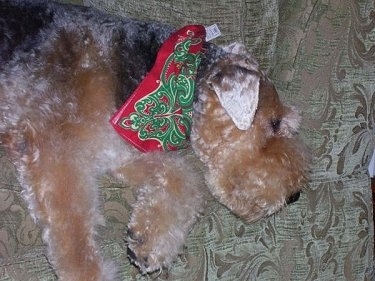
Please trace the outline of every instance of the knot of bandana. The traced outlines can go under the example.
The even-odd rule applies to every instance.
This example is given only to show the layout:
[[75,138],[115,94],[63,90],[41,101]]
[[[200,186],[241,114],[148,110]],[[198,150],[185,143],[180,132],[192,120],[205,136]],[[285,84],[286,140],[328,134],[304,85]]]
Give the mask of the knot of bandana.
[[164,42],[159,51],[153,67],[131,96],[110,121],[115,130],[126,140],[131,143],[142,152],[175,150],[187,147],[192,123],[192,116],[193,98],[195,87],[195,77],[200,61],[200,55],[205,36],[205,27],[200,25],[189,25],[175,32]]

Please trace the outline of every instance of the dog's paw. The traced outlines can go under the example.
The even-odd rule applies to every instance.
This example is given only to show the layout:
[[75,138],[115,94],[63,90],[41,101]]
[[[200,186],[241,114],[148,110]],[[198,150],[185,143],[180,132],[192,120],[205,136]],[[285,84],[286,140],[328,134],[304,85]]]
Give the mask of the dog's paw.
[[178,154],[171,158],[170,154],[163,156],[163,158],[159,155],[154,155],[156,158],[146,161],[150,170],[154,174],[152,184],[144,183],[137,191],[136,201],[133,205],[133,211],[128,226],[127,240],[128,242],[128,255],[130,260],[139,267],[142,272],[149,273],[162,270],[170,267],[182,250],[189,232],[192,228],[203,208],[204,200],[199,188],[201,180],[203,181],[191,167],[186,162],[185,158],[177,158]]
[[[202,200],[199,196],[195,196],[195,201],[190,204],[179,202],[176,197],[172,198],[170,193],[161,192],[162,195],[154,193],[153,196],[139,196],[138,200],[134,207],[128,226],[127,236],[128,248],[128,256],[132,263],[136,265],[144,273],[149,273],[170,268],[172,264],[177,258],[182,251],[184,245],[188,234],[197,219],[198,213],[201,210]],[[158,199],[159,195],[165,198]],[[184,201],[188,200],[186,196]]]
[[185,229],[172,229],[171,225],[159,225],[158,222],[153,221],[146,219],[148,220],[138,223],[134,223],[130,224],[127,233],[128,248],[127,251],[128,257],[132,263],[136,265],[143,273],[150,273],[169,268],[176,259],[184,244],[187,232]]

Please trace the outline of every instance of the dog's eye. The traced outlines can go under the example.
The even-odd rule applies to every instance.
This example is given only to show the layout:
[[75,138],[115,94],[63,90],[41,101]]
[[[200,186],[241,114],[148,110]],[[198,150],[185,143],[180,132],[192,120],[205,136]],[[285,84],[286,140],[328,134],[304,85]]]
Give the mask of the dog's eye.
[[281,120],[277,118],[273,119],[272,119],[270,123],[273,131],[275,134],[279,131],[281,122]]

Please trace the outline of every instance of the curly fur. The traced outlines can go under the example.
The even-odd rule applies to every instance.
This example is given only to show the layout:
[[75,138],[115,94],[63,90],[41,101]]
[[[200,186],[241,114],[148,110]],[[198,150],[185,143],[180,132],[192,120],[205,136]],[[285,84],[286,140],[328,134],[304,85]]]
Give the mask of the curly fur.
[[[196,154],[205,166],[203,175],[190,158],[180,152],[143,154],[119,138],[108,121],[119,106],[125,101],[151,68],[158,49],[174,29],[160,23],[149,23],[107,15],[91,8],[58,4],[47,1],[6,1],[0,3],[0,79],[0,140],[17,168],[25,199],[34,218],[44,228],[43,237],[48,246],[48,256],[60,280],[113,280],[116,271],[111,263],[102,259],[97,243],[96,227],[105,223],[101,212],[96,179],[107,172],[136,188],[137,198],[127,231],[128,253],[130,260],[145,273],[170,267],[184,244],[186,237],[204,208],[205,192],[202,188],[204,177],[211,193],[222,203],[239,216],[250,222],[271,214],[283,207],[289,197],[295,195],[306,182],[309,155],[295,134],[301,121],[297,111],[280,103],[276,90],[253,58],[242,45],[236,44],[223,48],[210,44],[205,44],[206,52],[199,70],[191,143]],[[258,106],[249,129],[239,129],[218,97],[220,93],[240,96],[236,89],[246,90],[259,95]]]

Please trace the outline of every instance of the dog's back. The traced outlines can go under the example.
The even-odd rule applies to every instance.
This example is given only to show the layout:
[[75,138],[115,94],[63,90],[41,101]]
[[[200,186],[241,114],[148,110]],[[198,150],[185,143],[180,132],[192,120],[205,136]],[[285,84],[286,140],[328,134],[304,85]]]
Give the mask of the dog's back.
[[[0,132],[8,128],[16,126],[25,115],[27,109],[25,105],[32,110],[39,107],[43,116],[39,114],[35,119],[41,120],[51,113],[43,113],[43,104],[50,108],[56,104],[56,95],[62,104],[72,104],[77,97],[76,85],[72,85],[69,81],[76,80],[76,74],[89,69],[102,69],[112,74],[112,80],[114,88],[111,93],[115,102],[115,106],[119,107],[130,95],[152,66],[159,48],[162,43],[172,31],[171,27],[158,23],[147,23],[130,19],[110,16],[92,8],[54,3],[47,1],[1,1],[0,6],[0,107],[3,114],[0,118]],[[51,96],[51,89],[60,89],[62,83],[70,94],[62,94],[57,91]],[[21,110],[14,110],[18,106],[22,106]],[[34,112],[26,118],[31,119]],[[12,104],[12,111],[8,110]]]

